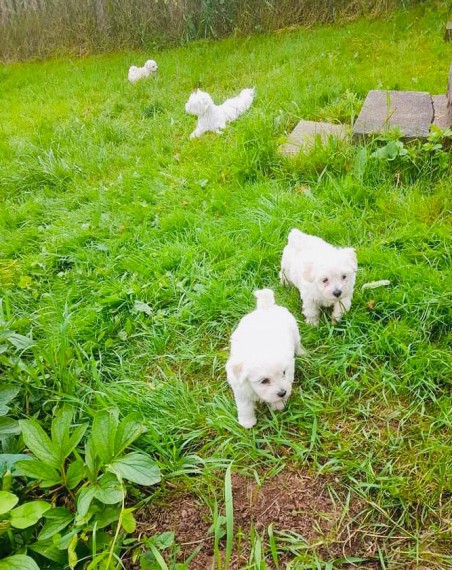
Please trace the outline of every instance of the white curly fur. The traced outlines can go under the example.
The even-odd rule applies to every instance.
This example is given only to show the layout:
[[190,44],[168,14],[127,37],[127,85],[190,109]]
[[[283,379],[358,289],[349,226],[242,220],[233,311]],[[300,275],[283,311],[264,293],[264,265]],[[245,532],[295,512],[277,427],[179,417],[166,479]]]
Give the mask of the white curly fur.
[[318,237],[307,234],[293,228],[288,237],[288,243],[283,251],[281,265],[280,278],[283,285],[292,284],[298,288],[302,303],[302,312],[308,324],[318,325],[321,307],[332,307],[332,322],[338,321],[344,313],[350,309],[353,295],[357,269],[357,259],[355,250],[351,247],[341,248],[335,247]]
[[156,72],[158,70],[158,66],[155,60],[149,60],[145,62],[144,67],[130,66],[128,74],[128,79],[132,84],[143,78],[148,77],[152,73]]
[[226,365],[227,379],[233,391],[237,407],[239,423],[246,428],[251,428],[256,424],[255,405],[258,401],[267,402],[273,410],[282,410],[291,393],[295,366],[294,355],[304,354],[304,350],[300,343],[300,337],[296,320],[286,308],[276,305],[273,291],[269,289],[254,291],[257,302],[256,309],[242,318],[232,335],[230,356]]
[[242,90],[238,96],[233,98],[227,99],[222,105],[216,105],[209,94],[199,89],[191,94],[185,106],[186,112],[198,117],[198,121],[195,130],[191,133],[190,138],[198,137],[208,131],[213,131],[217,133],[221,133],[227,123],[235,120],[252,105],[256,90],[249,88]]

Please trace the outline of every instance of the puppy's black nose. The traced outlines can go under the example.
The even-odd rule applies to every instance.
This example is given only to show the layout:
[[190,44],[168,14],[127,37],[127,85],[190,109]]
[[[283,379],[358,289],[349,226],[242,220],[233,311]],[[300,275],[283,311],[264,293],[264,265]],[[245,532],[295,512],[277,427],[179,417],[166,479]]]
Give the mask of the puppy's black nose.
[[333,295],[338,298],[341,296],[342,292],[341,290],[337,289],[336,289],[333,291]]
[[277,395],[282,398],[283,397],[286,395],[287,391],[283,389],[280,389],[282,390],[278,391]]

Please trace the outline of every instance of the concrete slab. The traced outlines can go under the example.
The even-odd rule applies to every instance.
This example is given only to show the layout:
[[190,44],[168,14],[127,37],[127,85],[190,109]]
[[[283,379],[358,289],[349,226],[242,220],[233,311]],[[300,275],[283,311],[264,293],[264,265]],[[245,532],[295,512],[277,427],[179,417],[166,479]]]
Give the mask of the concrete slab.
[[383,134],[393,128],[398,127],[403,134],[402,139],[406,141],[425,137],[429,134],[430,126],[433,120],[433,106],[430,94],[425,92],[371,90],[365,100],[360,114],[353,127],[353,140],[366,140],[376,135]]
[[432,124],[443,130],[448,128],[452,128],[452,114],[450,106],[448,104],[448,99],[446,95],[436,95],[432,96],[432,100],[434,111],[434,116]]
[[452,41],[452,21],[448,21],[446,25],[445,33],[444,37],[445,41]]
[[348,136],[349,130],[347,125],[301,120],[297,125],[289,136],[286,143],[279,147],[279,152],[288,156],[294,156],[303,149],[305,150],[311,147],[319,140],[322,145],[326,143],[328,139],[332,137],[343,140]]

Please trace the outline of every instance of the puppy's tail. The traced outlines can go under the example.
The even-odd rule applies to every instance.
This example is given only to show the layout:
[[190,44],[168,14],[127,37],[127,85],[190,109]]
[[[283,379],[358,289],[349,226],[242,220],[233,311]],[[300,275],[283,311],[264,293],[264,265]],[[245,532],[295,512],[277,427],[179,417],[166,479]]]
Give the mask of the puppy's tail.
[[306,243],[305,244],[307,235],[305,234],[296,228],[291,230],[288,236],[288,244],[292,247],[296,248],[297,249],[301,249],[305,247]]
[[255,95],[255,89],[253,88],[246,88],[241,91],[239,97],[241,101],[240,102],[240,112],[243,112],[247,110],[251,105],[254,99]]
[[274,294],[273,290],[269,289],[263,289],[254,291],[254,295],[257,300],[256,309],[266,309],[270,308],[275,305],[275,301]]

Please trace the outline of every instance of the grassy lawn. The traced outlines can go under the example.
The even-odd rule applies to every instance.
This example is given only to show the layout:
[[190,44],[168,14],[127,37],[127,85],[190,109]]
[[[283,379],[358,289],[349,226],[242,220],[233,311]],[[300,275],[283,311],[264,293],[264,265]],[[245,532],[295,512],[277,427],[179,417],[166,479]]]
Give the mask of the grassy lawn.
[[[352,123],[368,90],[376,88],[445,92],[450,62],[450,46],[442,40],[447,3],[425,4],[381,20],[191,45],[154,54],[132,53],[0,66],[0,279],[3,329],[33,338],[29,346],[4,343],[0,361],[4,379],[21,387],[15,418],[36,416],[44,426],[62,401],[75,405],[78,420],[92,417],[97,410],[116,406],[122,416],[138,410],[148,429],[134,445],[158,461],[163,482],[133,499],[147,504],[137,515],[141,531],[149,536],[177,525],[170,516],[184,504],[206,531],[195,544],[180,546],[179,562],[201,546],[190,568],[222,567],[231,548],[231,568],[293,568],[340,568],[344,556],[356,557],[356,566],[366,568],[452,568],[452,478],[450,246],[450,159],[444,152],[420,146],[390,161],[372,157],[373,148],[333,143],[289,161],[277,155],[276,148],[300,118]],[[224,374],[230,334],[242,316],[254,307],[253,289],[273,287],[278,302],[294,312],[309,357],[297,359],[295,391],[284,413],[259,408],[257,427],[247,432],[237,424],[234,402]],[[278,281],[279,261],[289,230],[295,226],[339,245],[357,247],[359,268],[352,310],[338,326],[323,320],[317,329],[303,323],[297,290],[282,288]],[[211,134],[189,141],[195,119],[184,113],[184,103],[198,83],[218,101],[255,85],[257,96],[251,110],[219,136]],[[299,485],[311,489],[311,494],[299,494],[303,522],[294,516],[266,518],[264,506],[243,518],[238,506],[251,509],[244,489],[262,493],[269,510],[277,497],[282,511],[295,511],[289,493]],[[144,62],[150,56],[158,60],[159,75],[131,86],[126,80],[128,65]],[[390,287],[361,290],[365,282],[389,278]],[[175,569],[176,545],[165,551],[168,567]],[[236,523],[231,534],[232,508],[225,498],[233,490]],[[123,550],[125,567],[133,568],[131,545]],[[213,522],[217,538],[202,541]]]

